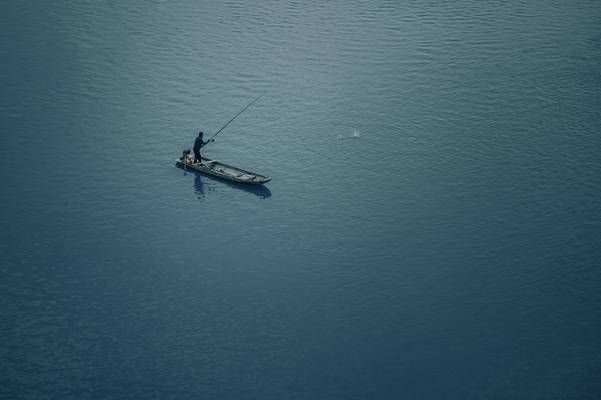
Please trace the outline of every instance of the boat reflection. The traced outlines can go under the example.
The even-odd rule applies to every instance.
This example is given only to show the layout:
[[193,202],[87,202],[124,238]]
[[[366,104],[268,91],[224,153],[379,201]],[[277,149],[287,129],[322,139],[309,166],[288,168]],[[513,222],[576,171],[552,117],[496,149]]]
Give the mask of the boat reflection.
[[195,174],[194,185],[195,191],[198,196],[198,200],[204,198],[204,185],[200,177],[200,174]]
[[194,185],[195,191],[199,199],[205,198],[205,192],[212,190],[206,184],[206,180],[217,181],[221,184],[224,184],[235,189],[250,193],[262,199],[265,199],[271,197],[272,193],[265,185],[252,185],[233,182],[202,174],[194,169],[187,169],[183,166],[177,165],[179,169],[183,169],[185,174],[195,174]]

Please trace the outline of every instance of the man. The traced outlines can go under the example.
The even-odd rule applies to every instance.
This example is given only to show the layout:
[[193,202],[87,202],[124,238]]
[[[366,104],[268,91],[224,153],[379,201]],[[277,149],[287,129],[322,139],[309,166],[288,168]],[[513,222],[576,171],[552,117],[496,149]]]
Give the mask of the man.
[[201,160],[200,149],[210,142],[214,142],[214,138],[207,141],[203,141],[203,133],[204,132],[200,131],[197,138],[195,140],[193,149],[194,153],[194,162],[197,163],[201,163]]

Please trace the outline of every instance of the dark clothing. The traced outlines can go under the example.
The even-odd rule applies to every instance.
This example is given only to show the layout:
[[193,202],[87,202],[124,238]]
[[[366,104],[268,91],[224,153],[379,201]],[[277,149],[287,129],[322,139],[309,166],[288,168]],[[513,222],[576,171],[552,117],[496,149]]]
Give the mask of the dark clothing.
[[199,162],[201,161],[201,157],[199,149],[196,149],[195,147],[194,152],[194,160],[195,162]]
[[195,140],[193,149],[195,157],[195,162],[201,162],[201,160],[200,149],[206,145],[211,140],[204,142],[206,141],[203,141],[201,136],[198,136]]
[[199,150],[206,145],[209,141],[204,142],[202,139],[202,137],[198,136],[195,140],[193,149],[196,151]]

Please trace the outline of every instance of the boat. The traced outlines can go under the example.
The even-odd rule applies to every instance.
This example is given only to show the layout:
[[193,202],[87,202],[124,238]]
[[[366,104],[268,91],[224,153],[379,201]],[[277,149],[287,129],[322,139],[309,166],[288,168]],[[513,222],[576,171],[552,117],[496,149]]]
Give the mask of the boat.
[[257,185],[261,185],[269,182],[271,178],[226,164],[219,161],[210,159],[203,157],[201,163],[194,162],[194,158],[187,152],[186,152],[178,159],[176,159],[176,165],[185,169],[189,168],[204,174],[214,176],[222,179],[239,183]]

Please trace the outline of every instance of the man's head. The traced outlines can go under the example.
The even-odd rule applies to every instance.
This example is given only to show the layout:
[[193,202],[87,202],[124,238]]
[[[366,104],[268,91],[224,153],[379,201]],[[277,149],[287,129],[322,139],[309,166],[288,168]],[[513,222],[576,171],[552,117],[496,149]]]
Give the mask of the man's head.
[[203,137],[203,133],[201,130],[198,135],[199,137]]

